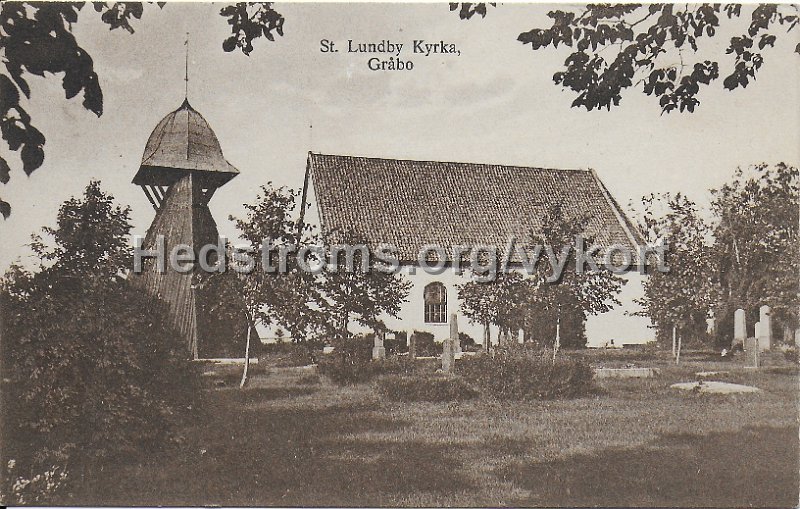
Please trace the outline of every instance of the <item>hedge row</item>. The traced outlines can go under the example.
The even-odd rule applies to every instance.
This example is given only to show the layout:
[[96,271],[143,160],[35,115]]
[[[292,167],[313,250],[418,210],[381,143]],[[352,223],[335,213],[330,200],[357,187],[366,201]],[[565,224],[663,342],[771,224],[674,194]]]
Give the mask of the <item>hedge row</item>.
[[540,350],[513,345],[496,350],[494,355],[482,354],[461,359],[456,364],[457,377],[433,376],[433,365],[405,357],[394,356],[382,361],[371,361],[371,349],[362,340],[355,339],[344,342],[333,354],[323,356],[318,365],[319,373],[328,377],[336,384],[347,385],[367,382],[384,375],[395,375],[379,379],[378,390],[389,399],[404,401],[439,401],[464,399],[461,395],[482,393],[487,396],[501,400],[522,400],[572,398],[591,394],[593,387],[593,371],[587,362],[560,357],[553,361],[552,357]]
[[582,361],[559,357],[554,362],[551,356],[543,352],[521,348],[499,349],[494,356],[483,355],[462,359],[458,366],[458,371],[465,379],[488,395],[501,400],[519,400],[573,398],[590,394],[593,388],[593,371],[589,365]]

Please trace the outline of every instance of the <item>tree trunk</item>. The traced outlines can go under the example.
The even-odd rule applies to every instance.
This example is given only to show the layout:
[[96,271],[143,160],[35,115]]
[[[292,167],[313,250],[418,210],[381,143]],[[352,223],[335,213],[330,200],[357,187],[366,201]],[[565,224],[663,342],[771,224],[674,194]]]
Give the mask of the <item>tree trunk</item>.
[[341,334],[342,341],[346,340],[348,336],[347,328],[348,324],[349,313],[345,312],[340,319],[341,325],[340,324],[341,328],[340,334]]
[[555,365],[556,355],[560,347],[560,310],[558,314],[557,313],[556,331],[554,343],[553,359],[553,363]]
[[674,359],[676,356],[676,348],[677,344],[676,340],[677,332],[677,327],[673,325],[672,344],[672,355]]
[[677,348],[676,357],[676,365],[679,364],[680,360],[681,351],[682,343],[682,336],[678,336]]
[[487,354],[490,350],[491,336],[490,325],[488,321],[483,323],[484,328],[483,333],[484,347]]
[[242,378],[240,384],[240,389],[244,387],[247,381],[248,373],[249,369],[250,353],[251,335],[252,325],[248,324],[246,339],[246,344],[244,364],[244,368]]

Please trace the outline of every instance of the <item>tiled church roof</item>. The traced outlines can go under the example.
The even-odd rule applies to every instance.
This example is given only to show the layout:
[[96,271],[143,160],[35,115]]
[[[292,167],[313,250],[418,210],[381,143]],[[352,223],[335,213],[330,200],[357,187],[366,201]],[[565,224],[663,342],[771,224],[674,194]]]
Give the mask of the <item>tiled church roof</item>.
[[426,244],[437,244],[448,249],[456,245],[494,245],[502,252],[511,236],[524,243],[541,225],[541,217],[551,204],[562,203],[565,215],[588,216],[587,234],[600,246],[624,245],[637,252],[643,240],[593,170],[565,170],[469,163],[399,160],[309,153],[308,168],[324,233],[356,229],[374,244],[385,243],[395,246],[402,261],[415,261],[420,247]]

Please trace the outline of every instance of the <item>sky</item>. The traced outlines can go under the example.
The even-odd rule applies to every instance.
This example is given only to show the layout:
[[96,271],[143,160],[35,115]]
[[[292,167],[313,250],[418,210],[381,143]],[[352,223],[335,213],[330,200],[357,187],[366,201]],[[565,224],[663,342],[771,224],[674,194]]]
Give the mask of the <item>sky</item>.
[[[28,246],[31,234],[54,223],[59,205],[66,199],[81,194],[90,179],[100,179],[105,190],[133,209],[134,234],[144,234],[155,213],[140,189],[131,184],[149,134],[161,118],[180,105],[184,97],[184,40],[190,32],[189,101],[205,117],[219,137],[225,157],[242,173],[216,193],[210,205],[222,235],[235,239],[237,235],[228,215],[243,216],[242,204],[253,201],[261,184],[270,183],[301,188],[308,151],[392,158],[461,161],[545,167],[595,169],[614,197],[624,205],[652,192],[680,191],[704,205],[710,200],[708,190],[729,180],[737,167],[763,162],[800,164],[800,57],[791,53],[800,36],[800,29],[778,38],[777,47],[765,53],[765,63],[756,81],[743,90],[725,91],[720,80],[700,93],[701,106],[692,114],[662,115],[656,99],[630,89],[617,109],[590,112],[570,107],[574,95],[551,82],[567,54],[564,50],[533,51],[516,40],[518,33],[547,25],[547,5],[499,5],[485,17],[463,22],[443,4],[278,4],[274,7],[285,16],[285,35],[272,42],[260,38],[251,56],[222,52],[221,43],[231,30],[219,13],[222,4],[169,4],[162,8],[146,5],[143,19],[134,22],[135,33],[108,30],[91,7],[84,7],[73,33],[92,57],[104,92],[104,114],[99,118],[81,107],[80,98],[65,100],[59,77],[29,78],[33,96],[26,106],[36,126],[47,136],[45,164],[28,178],[21,170],[17,154],[11,154],[11,182],[0,189],[13,208],[11,219],[0,221],[0,272],[17,259],[27,266],[36,263]],[[403,54],[414,61],[414,71],[370,72],[364,55],[320,53],[320,39],[331,39],[344,48],[348,39],[360,42],[398,41],[409,47],[414,39],[455,42],[462,55],[422,57]],[[724,54],[724,44],[743,24],[720,32],[704,50],[729,63],[733,58]]]

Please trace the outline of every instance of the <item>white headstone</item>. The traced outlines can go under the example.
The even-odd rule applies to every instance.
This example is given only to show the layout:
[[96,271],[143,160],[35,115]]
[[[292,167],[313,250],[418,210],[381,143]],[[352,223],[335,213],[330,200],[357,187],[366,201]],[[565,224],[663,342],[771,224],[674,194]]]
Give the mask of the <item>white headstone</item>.
[[372,352],[372,356],[373,360],[380,360],[385,359],[386,355],[384,344],[384,332],[375,333],[374,346]]
[[765,351],[771,348],[772,331],[771,316],[771,308],[767,305],[760,306],[760,317],[761,329],[760,334],[755,334],[759,341],[759,347],[760,351]]
[[746,318],[744,309],[736,309],[734,316],[734,338],[732,346],[739,344],[743,344],[747,337],[746,326]]

